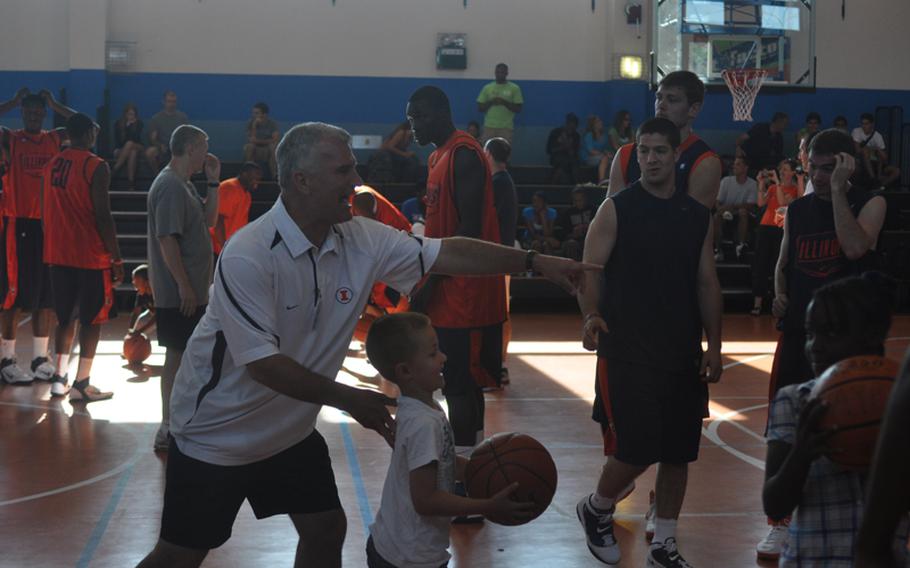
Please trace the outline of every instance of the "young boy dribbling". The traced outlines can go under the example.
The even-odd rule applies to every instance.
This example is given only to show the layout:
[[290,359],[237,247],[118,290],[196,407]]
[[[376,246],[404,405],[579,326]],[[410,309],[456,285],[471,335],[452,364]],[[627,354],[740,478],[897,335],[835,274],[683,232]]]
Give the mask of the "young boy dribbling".
[[384,378],[396,384],[401,391],[396,418],[395,444],[376,519],[371,528],[366,550],[369,568],[434,568],[447,565],[450,555],[447,551],[451,517],[472,514],[481,514],[494,521],[503,520],[522,522],[532,519],[536,511],[534,504],[513,501],[510,496],[519,485],[515,483],[488,499],[474,499],[453,494],[455,479],[462,476],[467,460],[456,456],[451,427],[445,414],[433,398],[433,392],[443,387],[442,370],[447,357],[439,350],[437,338],[429,319],[423,314],[408,312],[384,316],[372,323],[366,343],[367,357]]

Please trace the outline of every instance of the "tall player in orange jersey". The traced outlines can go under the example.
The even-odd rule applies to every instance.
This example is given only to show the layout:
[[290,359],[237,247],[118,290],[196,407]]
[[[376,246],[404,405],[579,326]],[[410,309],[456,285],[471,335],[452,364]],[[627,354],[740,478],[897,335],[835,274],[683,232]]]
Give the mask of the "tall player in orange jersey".
[[92,363],[100,336],[101,324],[107,321],[113,302],[113,285],[123,280],[123,267],[109,202],[110,168],[104,160],[90,151],[96,140],[98,127],[86,114],[76,113],[67,120],[66,128],[72,146],[55,156],[45,168],[44,183],[44,219],[45,223],[44,260],[49,266],[53,302],[58,321],[55,340],[58,373],[52,378],[51,393],[55,396],[63,396],[69,391],[66,372],[75,324],[74,316],[78,311],[80,356],[77,374],[70,395],[70,401],[82,400],[88,402],[110,398],[113,393],[100,391],[89,383]]
[[[485,404],[482,387],[500,385],[502,364],[502,325],[506,318],[505,283],[503,275],[471,278],[431,275],[424,286],[412,299],[412,307],[429,315],[437,332],[440,349],[449,356],[444,369],[445,393],[457,452],[465,454],[483,437]],[[501,238],[497,213],[495,209],[490,168],[480,145],[470,134],[454,128],[448,96],[437,87],[427,86],[414,91],[405,111],[419,145],[433,144],[436,148],[428,160],[426,236],[437,238],[463,236],[499,243]],[[529,253],[526,264],[532,264],[534,254]]]
[[[2,339],[0,343],[0,374],[7,383],[16,384],[28,383],[33,379],[50,380],[56,370],[47,359],[50,309],[49,287],[47,267],[42,260],[43,234],[41,219],[41,176],[44,167],[52,157],[58,153],[65,136],[64,129],[42,130],[47,107],[67,118],[76,112],[56,101],[47,89],[33,95],[24,87],[10,101],[0,104],[0,115],[17,106],[21,106],[24,129],[12,131],[0,126],[0,144],[9,156],[9,170],[3,196],[3,243],[0,247],[0,289],[3,312],[0,316]],[[34,344],[30,375],[16,364],[16,336],[19,310],[31,311]]]

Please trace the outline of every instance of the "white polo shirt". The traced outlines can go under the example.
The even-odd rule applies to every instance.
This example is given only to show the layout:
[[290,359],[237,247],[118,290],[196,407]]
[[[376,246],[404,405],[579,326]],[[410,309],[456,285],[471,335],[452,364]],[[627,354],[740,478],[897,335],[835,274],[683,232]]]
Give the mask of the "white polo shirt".
[[403,293],[409,293],[435,261],[441,245],[438,239],[418,238],[361,216],[333,227],[321,248],[314,246],[298,228],[279,199],[270,211],[235,234],[223,250],[215,272],[208,308],[188,343],[177,374],[171,398],[170,430],[183,454],[216,465],[240,465],[262,460],[293,446],[313,432],[321,406],[287,397],[253,380],[245,365],[278,353],[289,356],[311,371],[334,380],[340,369],[357,322],[375,282],[380,281]]

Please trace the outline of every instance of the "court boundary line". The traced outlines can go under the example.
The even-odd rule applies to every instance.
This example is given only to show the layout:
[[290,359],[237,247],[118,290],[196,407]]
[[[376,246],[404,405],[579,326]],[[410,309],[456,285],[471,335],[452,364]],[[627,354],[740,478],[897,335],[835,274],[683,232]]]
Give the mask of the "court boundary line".
[[352,477],[365,535],[369,535],[369,527],[373,521],[373,516],[362,475],[360,466],[350,429],[348,422],[339,422],[339,427],[341,431],[350,473]]
[[[92,531],[80,556],[76,563],[76,568],[87,568],[93,558],[114,513],[117,509],[136,465],[140,461],[136,458],[126,469],[119,478],[104,510]],[[150,438],[150,433],[154,427],[154,423],[147,423],[143,429],[143,439]]]
[[[116,467],[90,478],[74,483],[49,490],[17,498],[0,501],[0,507],[27,502],[67,492],[94,484],[117,475],[134,465],[141,457],[141,447],[136,433],[127,428],[120,428],[126,431],[132,436],[134,443],[134,451],[132,456]],[[0,401],[0,406],[22,407],[55,412],[66,414],[62,408],[58,408],[35,404]],[[86,412],[74,410],[73,415],[83,416],[93,420],[90,414]],[[108,423],[113,426],[113,423]]]

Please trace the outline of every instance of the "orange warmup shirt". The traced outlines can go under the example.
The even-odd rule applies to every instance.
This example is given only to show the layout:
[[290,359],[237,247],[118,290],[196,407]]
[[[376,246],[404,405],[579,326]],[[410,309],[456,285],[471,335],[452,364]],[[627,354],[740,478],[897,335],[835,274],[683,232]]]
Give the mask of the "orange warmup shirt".
[[[218,215],[224,217],[225,242],[236,232],[248,223],[252,198],[250,192],[245,189],[237,178],[230,178],[220,183],[218,190],[219,194]],[[212,236],[213,247],[215,254],[219,254],[224,246],[224,242],[219,242],[215,235],[215,228],[209,228]]]

